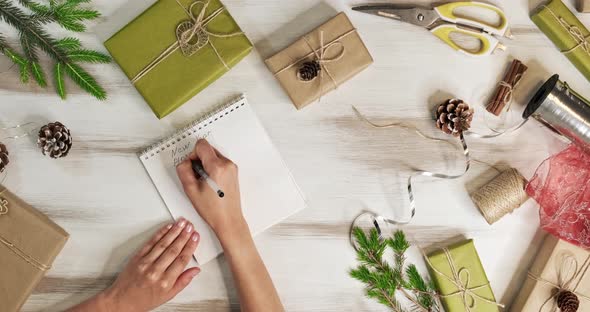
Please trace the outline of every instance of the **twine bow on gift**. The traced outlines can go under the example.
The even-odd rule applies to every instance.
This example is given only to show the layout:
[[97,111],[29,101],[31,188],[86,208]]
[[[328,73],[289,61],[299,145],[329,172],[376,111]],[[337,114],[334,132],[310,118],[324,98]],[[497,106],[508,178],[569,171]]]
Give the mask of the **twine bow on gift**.
[[[319,31],[319,49],[314,49],[307,37],[305,35],[303,39],[312,51],[286,66],[273,74],[276,76],[296,65],[298,65],[312,56],[314,57],[313,61],[317,63],[320,67],[319,75],[319,79],[312,79],[308,81],[301,78],[301,76],[297,73],[297,79],[302,82],[315,82],[316,80],[319,90],[319,94],[318,101],[321,97],[323,92],[323,73],[324,71],[337,90],[339,84],[328,68],[327,64],[339,61],[344,57],[346,50],[344,46],[340,40],[357,31],[356,29],[352,29],[328,43],[324,43],[324,31]],[[329,50],[340,46],[340,51],[333,56],[329,57]]]
[[8,214],[8,201],[5,199],[1,197],[0,198],[0,216]]
[[445,255],[451,271],[451,276],[446,275],[439,270],[435,268],[427,257],[424,257],[427,263],[434,272],[450,281],[458,290],[455,292],[444,295],[438,295],[442,298],[446,298],[456,296],[460,296],[465,308],[465,311],[472,312],[472,309],[476,309],[478,300],[503,308],[504,305],[484,297],[476,293],[475,291],[489,286],[489,282],[485,284],[477,286],[471,286],[471,272],[466,268],[457,269],[456,265],[449,250],[446,248],[441,249]]
[[571,255],[565,254],[557,265],[557,284],[547,280],[528,271],[528,278],[532,279],[541,283],[546,286],[551,287],[557,290],[551,294],[549,298],[546,299],[539,309],[539,312],[543,312],[546,307],[552,308],[548,311],[555,311],[555,301],[552,306],[547,305],[552,301],[561,293],[565,291],[571,292],[578,297],[590,302],[590,297],[577,292],[577,289],[590,268],[590,256],[587,257],[580,268],[576,258]]
[[[190,5],[188,9],[183,6],[179,0],[175,0],[177,3],[185,12],[190,19],[182,22],[177,26],[176,31],[177,41],[172,44],[136,75],[131,81],[134,84],[156,67],[173,53],[180,49],[184,56],[190,57],[204,47],[209,45],[225,68],[229,71],[229,67],[218,51],[214,44],[210,41],[210,37],[223,38],[228,38],[244,34],[241,31],[227,34],[223,34],[212,32],[207,29],[207,25],[225,10],[224,6],[220,7],[209,15],[205,16],[206,11],[209,5],[210,1],[195,1]],[[193,8],[198,5],[203,5],[198,14],[193,14]]]
[[584,36],[584,35],[579,27],[575,25],[571,25],[562,17],[558,16],[552,9],[547,6],[543,7],[548,10],[548,11],[559,23],[562,27],[568,31],[568,34],[578,43],[574,47],[568,50],[560,51],[565,54],[568,54],[575,51],[576,49],[581,48],[588,54],[590,55],[590,36]]

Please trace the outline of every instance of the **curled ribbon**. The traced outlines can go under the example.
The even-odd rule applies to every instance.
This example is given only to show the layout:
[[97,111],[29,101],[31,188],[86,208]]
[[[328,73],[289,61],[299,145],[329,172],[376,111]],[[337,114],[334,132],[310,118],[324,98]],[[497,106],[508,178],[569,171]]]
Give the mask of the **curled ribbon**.
[[[172,54],[179,49],[187,57],[191,56],[205,46],[209,45],[225,68],[229,71],[229,67],[224,60],[213,43],[210,41],[210,37],[227,38],[244,34],[241,31],[227,34],[221,34],[208,31],[206,25],[222,13],[226,8],[222,6],[209,15],[205,17],[205,13],[210,1],[194,1],[187,9],[181,4],[179,0],[175,0],[177,3],[185,12],[190,19],[182,22],[178,25],[176,30],[177,40],[159,55],[135,76],[131,81],[134,84],[146,75]],[[195,17],[193,9],[197,5],[203,6]]]
[[584,36],[584,35],[579,27],[575,25],[570,25],[563,17],[559,17],[552,9],[545,5],[543,7],[548,10],[548,11],[559,23],[562,27],[568,31],[568,34],[578,43],[574,47],[568,50],[560,51],[565,54],[569,54],[579,48],[581,48],[588,54],[590,54],[590,43],[588,40],[590,36]]
[[[407,186],[410,208],[410,217],[404,220],[395,220],[381,217],[381,220],[393,224],[407,224],[411,222],[416,212],[416,207],[415,198],[413,190],[413,180],[420,176],[430,177],[442,179],[457,179],[465,175],[468,171],[470,167],[471,161],[470,153],[463,133],[460,133],[459,139],[461,143],[465,160],[465,169],[460,174],[450,175],[421,170],[415,172],[408,177]],[[450,141],[431,137],[424,134],[419,130],[416,127],[404,125],[403,123],[394,123],[382,125],[375,124],[369,120],[363,115],[353,106],[353,110],[358,117],[365,122],[375,128],[381,128],[398,127],[413,130],[421,137],[429,140],[447,143],[453,145]]]
[[581,268],[578,268],[578,262],[572,255],[563,255],[561,262],[558,266],[557,270],[558,274],[558,280],[557,284],[544,279],[529,272],[528,273],[528,278],[542,283],[543,285],[551,287],[558,290],[557,292],[553,292],[544,302],[539,309],[539,312],[542,312],[554,298],[558,296],[561,291],[570,291],[580,298],[590,301],[590,297],[576,292],[579,285],[590,268],[590,255],[586,258]]
[[489,282],[485,284],[477,286],[471,286],[471,272],[466,268],[462,268],[458,270],[450,252],[447,248],[443,248],[443,252],[444,252],[451,271],[452,276],[448,276],[433,266],[429,259],[425,256],[426,261],[429,266],[434,272],[450,281],[457,289],[457,291],[446,295],[440,295],[441,298],[446,298],[459,295],[464,303],[465,311],[470,312],[477,307],[477,301],[479,300],[504,308],[504,305],[484,297],[476,293],[475,291],[490,286]]

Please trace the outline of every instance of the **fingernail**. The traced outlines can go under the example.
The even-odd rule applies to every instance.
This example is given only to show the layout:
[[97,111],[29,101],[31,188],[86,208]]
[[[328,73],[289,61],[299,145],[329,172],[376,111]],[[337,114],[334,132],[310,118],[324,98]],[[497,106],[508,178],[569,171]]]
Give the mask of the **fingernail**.
[[200,273],[200,269],[196,269],[196,270],[191,271],[191,276],[194,277],[199,273]]
[[191,238],[191,239],[196,242],[199,238],[199,237],[198,233],[194,232]]
[[184,218],[180,218],[182,219],[178,220],[178,223],[177,223],[179,227],[183,228],[186,224],[186,220]]
[[191,233],[193,229],[193,225],[191,224],[189,224],[186,228],[186,232]]
[[172,228],[173,224],[171,224],[173,223],[169,224],[166,226],[166,230],[167,228],[168,230]]

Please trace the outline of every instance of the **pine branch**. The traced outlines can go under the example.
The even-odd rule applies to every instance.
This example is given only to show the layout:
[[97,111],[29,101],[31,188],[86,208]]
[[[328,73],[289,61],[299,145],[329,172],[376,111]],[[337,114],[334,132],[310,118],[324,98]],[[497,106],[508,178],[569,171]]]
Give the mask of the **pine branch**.
[[81,43],[79,39],[72,37],[67,37],[58,40],[56,46],[65,50],[68,51],[79,49],[81,48]]
[[55,65],[54,72],[54,79],[56,91],[61,98],[64,99],[66,98],[65,84],[64,77],[64,64],[60,63],[56,63]]
[[103,53],[91,50],[82,49],[73,50],[68,52],[68,56],[69,56],[71,60],[75,61],[91,63],[109,63],[111,60],[110,56]]
[[58,2],[51,0],[48,6],[29,0],[17,0],[23,5],[30,9],[34,14],[28,15],[9,0],[0,0],[0,19],[18,30],[20,34],[20,40],[24,54],[24,58],[6,46],[0,51],[18,65],[21,73],[21,81],[27,82],[30,72],[40,86],[44,87],[47,85],[44,71],[39,63],[38,50],[45,52],[56,64],[53,72],[56,91],[60,97],[65,98],[66,94],[64,80],[65,75],[69,76],[76,84],[89,93],[101,100],[106,99],[106,93],[93,77],[77,64],[77,62],[100,63],[107,63],[112,60],[108,55],[95,51],[83,49],[79,40],[75,38],[69,37],[57,40],[52,37],[42,28],[42,24],[48,21],[54,21],[65,27],[64,25],[69,25],[78,30],[84,30],[82,21],[95,18],[99,16],[97,11],[78,8],[80,4],[89,2],[89,0],[67,0]]
[[64,67],[65,71],[72,80],[79,86],[83,89],[97,98],[97,99],[102,100],[106,99],[106,93],[94,79],[94,78],[87,73],[83,68],[74,63],[66,63]]
[[[398,291],[413,304],[413,311],[431,312],[440,310],[436,298],[437,294],[422,277],[418,271],[416,266],[412,264],[405,266],[405,252],[409,249],[410,245],[402,231],[395,232],[392,238],[381,240],[376,230],[372,230],[367,234],[359,228],[353,228],[353,234],[358,245],[357,258],[361,263],[358,267],[348,272],[351,277],[364,283],[367,296],[374,299],[396,311],[400,311],[401,307],[394,297]],[[394,256],[393,267],[382,258],[387,247],[391,248]]]
[[28,62],[24,57],[15,51],[9,46],[4,37],[0,33],[0,52],[9,58],[14,64],[18,66],[20,75],[20,79],[22,83],[27,83],[29,80]]
[[45,5],[29,0],[21,0],[21,3],[28,8],[34,13],[33,17],[40,23],[47,24],[45,23],[55,22],[64,28],[71,31],[78,32],[82,32],[86,30],[86,26],[83,22],[87,20],[92,20],[100,17],[100,13],[94,10],[79,8],[80,4],[91,2],[88,0],[67,0],[63,1],[59,4],[53,0],[49,5]]
[[36,46],[31,42],[27,36],[22,34],[20,39],[22,48],[25,55],[28,60],[28,68],[37,82],[41,87],[45,87],[47,84],[45,80],[45,75],[39,63],[38,55],[37,53]]

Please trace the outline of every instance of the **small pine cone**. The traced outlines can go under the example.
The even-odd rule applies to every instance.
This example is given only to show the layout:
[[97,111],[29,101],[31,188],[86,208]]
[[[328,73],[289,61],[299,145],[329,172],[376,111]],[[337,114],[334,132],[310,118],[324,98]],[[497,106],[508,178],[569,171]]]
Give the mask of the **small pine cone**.
[[65,126],[59,122],[53,122],[55,123],[50,123],[44,126],[40,129],[37,144],[41,148],[43,155],[47,155],[55,159],[67,156],[68,153],[72,145],[72,140],[70,130]]
[[562,312],[574,312],[578,311],[579,305],[579,299],[576,294],[566,290],[561,290],[557,296],[557,305],[561,311]]
[[9,153],[5,145],[1,143],[0,144],[0,173],[2,173],[6,168],[9,162]]
[[298,78],[303,81],[310,81],[317,77],[319,73],[321,70],[321,66],[319,62],[317,61],[310,61],[302,64],[298,71]]
[[436,126],[444,132],[458,137],[462,132],[467,130],[470,128],[474,113],[473,109],[470,108],[468,104],[459,99],[450,99],[437,107],[436,114]]

